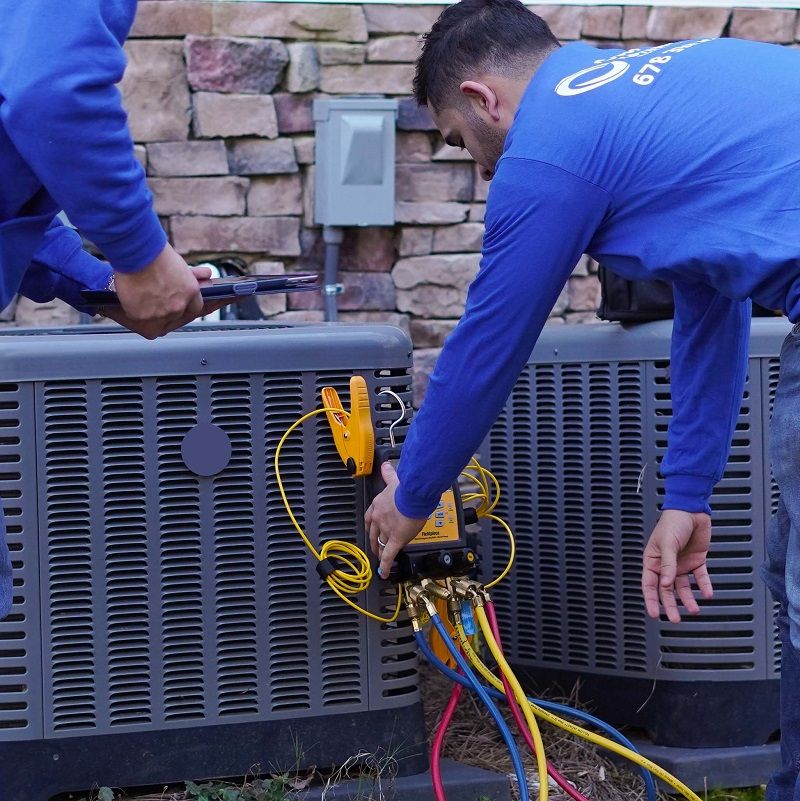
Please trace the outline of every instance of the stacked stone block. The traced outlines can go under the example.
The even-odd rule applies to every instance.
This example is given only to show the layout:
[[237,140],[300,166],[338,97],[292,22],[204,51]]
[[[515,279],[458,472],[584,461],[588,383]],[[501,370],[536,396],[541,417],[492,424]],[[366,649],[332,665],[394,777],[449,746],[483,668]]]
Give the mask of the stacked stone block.
[[[426,110],[418,108],[409,94],[421,34],[428,31],[444,6],[140,0],[136,21],[126,50],[130,62],[121,88],[138,157],[145,167],[157,210],[174,245],[190,262],[232,253],[245,259],[253,272],[322,270],[321,230],[313,222],[314,148],[312,102],[318,97],[348,94],[379,94],[398,98],[395,227],[347,230],[342,251],[342,321],[384,321],[404,327],[414,339],[421,392],[426,374],[463,309],[467,288],[478,267],[488,186],[467,154],[442,142]],[[532,5],[563,41],[581,39],[606,47],[630,47],[694,37],[729,35],[796,46],[800,36],[797,11],[789,9],[751,9]],[[551,323],[593,322],[599,299],[597,265],[584,256],[552,310]],[[314,292],[264,299],[263,311],[278,320],[322,320],[321,300]],[[24,300],[5,314],[19,324],[62,324],[78,318],[58,303],[42,306]]]

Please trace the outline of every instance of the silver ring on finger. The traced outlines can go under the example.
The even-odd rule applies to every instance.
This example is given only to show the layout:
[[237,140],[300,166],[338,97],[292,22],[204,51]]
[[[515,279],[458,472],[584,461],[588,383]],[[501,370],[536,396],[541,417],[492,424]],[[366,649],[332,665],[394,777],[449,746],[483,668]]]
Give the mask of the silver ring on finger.
[[377,543],[380,547],[385,548],[387,544],[380,539],[380,537],[377,537]]

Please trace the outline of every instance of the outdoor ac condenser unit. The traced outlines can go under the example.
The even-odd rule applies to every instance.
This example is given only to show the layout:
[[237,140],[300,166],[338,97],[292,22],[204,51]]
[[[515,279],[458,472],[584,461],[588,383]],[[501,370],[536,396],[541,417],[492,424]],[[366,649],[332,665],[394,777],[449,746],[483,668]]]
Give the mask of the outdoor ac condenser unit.
[[[0,338],[0,483],[14,568],[14,603],[11,615],[0,623],[0,798],[4,801],[44,801],[53,794],[99,784],[140,785],[203,777],[241,775],[257,762],[266,771],[340,764],[365,745],[377,754],[400,755],[399,772],[416,773],[427,769],[413,636],[407,623],[383,626],[366,620],[334,596],[316,575],[315,564],[287,519],[274,478],[273,457],[280,436],[302,414],[320,406],[321,387],[333,384],[349,409],[349,376],[363,374],[372,397],[379,442],[399,411],[376,392],[388,387],[409,403],[411,346],[405,334],[389,326],[237,325],[187,329],[155,341],[86,326],[54,333],[10,331]],[[340,460],[323,414],[306,424],[286,442],[281,468],[290,502],[313,542],[336,538],[364,543],[354,483]],[[366,603],[370,609],[394,608],[390,590],[371,587]]]
[[[778,497],[769,472],[767,427],[778,376],[778,355],[789,326],[784,319],[754,319],[752,325],[749,376],[727,468],[711,499],[714,526],[708,566],[716,590],[712,601],[700,601],[701,614],[676,625],[646,618],[640,590],[642,549],[658,518],[664,485],[658,473],[671,413],[669,366],[670,320],[627,328],[611,324],[547,328],[539,340],[502,413],[482,447],[483,462],[498,476],[504,491],[498,509],[517,535],[515,570],[494,591],[508,658],[532,684],[556,682],[567,690],[580,678],[580,695],[605,719],[644,728],[658,745],[694,747],[764,744],[778,728],[778,683],[780,648],[773,623],[774,604],[757,572],[765,556],[765,534]],[[496,575],[508,559],[508,541],[496,525],[486,532],[487,562]]]

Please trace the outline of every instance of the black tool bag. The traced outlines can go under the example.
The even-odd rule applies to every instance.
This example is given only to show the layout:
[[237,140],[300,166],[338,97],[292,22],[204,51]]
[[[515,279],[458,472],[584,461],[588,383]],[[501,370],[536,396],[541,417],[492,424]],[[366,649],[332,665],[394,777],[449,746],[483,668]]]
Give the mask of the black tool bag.
[[622,278],[601,265],[598,272],[601,288],[601,301],[597,314],[600,319],[608,321],[633,323],[673,318],[674,314],[674,307],[672,287],[669,283],[658,280],[648,280],[634,281]]
[[[630,323],[646,322],[674,318],[674,303],[671,283],[658,280],[648,280],[634,281],[622,278],[607,268],[600,266],[598,272],[601,288],[601,301],[597,314],[600,319],[608,321]],[[783,316],[783,311],[764,308],[754,302],[752,308],[752,317],[764,317]]]

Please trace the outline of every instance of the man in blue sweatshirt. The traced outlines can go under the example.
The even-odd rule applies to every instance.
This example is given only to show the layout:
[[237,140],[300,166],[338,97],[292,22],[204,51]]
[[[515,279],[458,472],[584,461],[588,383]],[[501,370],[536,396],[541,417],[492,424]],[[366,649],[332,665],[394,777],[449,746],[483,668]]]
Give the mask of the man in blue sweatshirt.
[[[663,513],[645,549],[642,585],[648,615],[658,617],[660,604],[671,621],[679,622],[678,601],[690,615],[700,611],[690,585],[690,574],[704,598],[713,593],[706,565],[711,529],[708,499],[724,468],[743,391],[752,300],[800,321],[800,53],[775,46],[729,39],[688,41],[629,51],[601,50],[579,42],[560,47],[545,23],[516,0],[464,0],[446,9],[426,37],[414,81],[416,100],[429,108],[447,143],[469,150],[490,185],[481,267],[469,290],[465,313],[444,347],[431,379],[425,400],[408,433],[397,472],[383,465],[387,488],[367,511],[366,522],[383,576],[481,443],[502,407],[574,265],[584,251],[628,279],[659,278],[673,283],[676,310],[672,346],[673,419],[662,469],[666,486]],[[773,469],[783,495],[769,538],[765,578],[780,604],[783,769],[769,783],[768,801],[800,800],[800,325],[785,342],[772,426]]]
[[[148,338],[157,338],[204,313],[198,280],[211,275],[206,268],[192,268],[169,246],[153,207],[142,169],[135,156],[117,84],[126,66],[122,45],[134,20],[136,0],[10,0],[0,3],[0,308],[5,308],[17,292],[39,302],[59,298],[82,310],[81,289],[104,289],[113,278],[122,308],[109,313],[119,322]],[[0,620],[7,614],[11,603],[11,564],[0,521]],[[100,248],[109,263],[100,262],[81,249],[81,237],[55,217],[62,208],[77,228]]]

